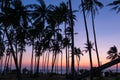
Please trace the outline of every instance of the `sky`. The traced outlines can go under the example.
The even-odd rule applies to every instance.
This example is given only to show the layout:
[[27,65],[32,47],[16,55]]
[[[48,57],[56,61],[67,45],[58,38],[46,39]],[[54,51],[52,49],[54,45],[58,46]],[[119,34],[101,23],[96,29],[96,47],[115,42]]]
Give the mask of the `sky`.
[[[115,45],[116,45],[116,48],[117,46],[119,53],[120,51],[120,30],[119,32],[120,28],[120,13],[117,14],[116,12],[110,9],[112,7],[106,6],[106,5],[114,0],[98,0],[101,1],[104,5],[105,6],[101,9],[100,9],[98,14],[96,15],[95,20],[95,25],[97,40],[99,53],[100,59],[101,64],[106,64],[104,63],[111,61],[106,59],[107,55],[107,50],[108,52],[109,48]],[[83,16],[81,12],[76,12],[78,13],[75,13],[77,17],[77,22],[76,20],[74,28],[75,30],[74,32],[78,33],[78,35],[75,35],[75,45],[76,47],[80,47],[83,51],[85,46],[84,44],[86,43],[85,29],[84,26]],[[84,53],[84,56],[81,56],[80,66],[83,67],[88,67],[89,65],[89,57],[88,53]],[[89,30],[90,41],[94,42],[93,41],[93,34],[92,30],[91,21],[90,15],[87,15],[87,18]],[[46,4],[53,4],[57,5],[61,2],[67,0],[44,0]],[[72,6],[73,10],[78,10],[78,6],[79,6],[81,0],[72,0]],[[95,66],[97,65],[97,61],[95,52],[93,50],[92,54],[94,67]],[[36,0],[23,0],[24,5],[25,4],[29,4],[36,3]],[[24,61],[23,63],[29,64],[30,58],[30,56],[28,59],[24,58],[25,63]],[[29,50],[28,49],[28,53],[25,53],[26,56],[23,57],[29,56],[29,55],[31,51]]]

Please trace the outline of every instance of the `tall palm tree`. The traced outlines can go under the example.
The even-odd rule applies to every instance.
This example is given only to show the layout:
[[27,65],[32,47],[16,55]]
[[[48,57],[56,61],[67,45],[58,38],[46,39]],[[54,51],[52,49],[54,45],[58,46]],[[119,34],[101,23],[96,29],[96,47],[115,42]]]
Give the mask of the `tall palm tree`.
[[[117,47],[114,45],[112,48],[111,46],[108,52],[107,51],[108,56],[105,58],[112,60],[116,60],[114,59],[120,58],[120,53],[118,51]],[[116,66],[116,74],[118,71],[118,63]]]
[[[86,18],[85,7],[85,1],[83,0],[81,0],[81,4],[80,7],[82,10],[84,21],[86,33],[87,40],[88,48],[89,55],[90,63],[90,68],[92,71],[93,67],[92,58],[91,49],[89,43],[90,42],[88,29]],[[91,79],[92,80],[93,80],[93,76],[92,73],[90,77]]]
[[93,31],[94,39],[95,46],[97,58],[98,62],[98,66],[100,66],[99,51],[98,53],[97,42],[95,29],[95,23],[94,19],[97,12],[98,12],[98,8],[102,8],[103,6],[103,4],[97,0],[84,0],[85,10],[87,12],[91,14],[92,24]]
[[5,50],[4,35],[0,29],[0,66],[1,64],[0,68],[0,72],[2,72],[3,59],[4,54]]
[[75,70],[74,65],[74,28],[73,19],[72,14],[73,16],[72,9],[72,5],[71,0],[69,0],[69,4],[70,12],[70,21],[71,33],[71,46],[72,54],[71,63],[71,67],[72,79],[74,80],[74,75],[75,71],[73,70]]

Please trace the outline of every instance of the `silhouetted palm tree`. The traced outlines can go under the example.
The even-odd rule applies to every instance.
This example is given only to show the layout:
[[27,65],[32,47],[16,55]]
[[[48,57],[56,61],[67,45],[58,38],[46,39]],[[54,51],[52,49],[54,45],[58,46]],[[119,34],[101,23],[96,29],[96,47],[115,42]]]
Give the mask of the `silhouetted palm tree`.
[[[50,41],[49,41],[52,36],[49,36],[46,32],[45,34],[46,30],[46,27],[47,29],[46,24],[51,24],[48,22],[52,20],[50,19],[51,17],[51,12],[54,6],[50,5],[47,6],[43,0],[37,0],[38,2],[38,4],[32,4],[28,6],[31,8],[33,8],[32,17],[33,21],[33,25],[35,28],[35,32],[37,32],[36,36],[39,42],[42,41],[43,44],[41,45],[45,47],[43,47],[44,49],[49,47],[46,46],[50,46],[45,44],[48,43],[48,45]],[[31,65],[32,67],[32,63],[31,61]],[[32,62],[32,59],[31,60]]]
[[[91,48],[89,44],[90,41],[89,36],[88,28],[86,19],[85,6],[85,1],[83,0],[81,0],[80,8],[81,8],[83,15],[85,27],[87,40],[88,48],[89,55],[90,63],[90,69],[92,70],[93,69],[92,56],[91,52]],[[93,80],[93,76],[92,73],[90,77],[91,79],[92,80]]]
[[75,71],[73,70],[75,70],[74,65],[74,26],[73,19],[72,15],[73,15],[72,9],[72,5],[71,0],[69,0],[69,4],[70,12],[70,21],[71,33],[71,48],[72,52],[71,63],[71,67],[72,79],[74,79],[74,75]]
[[103,6],[103,4],[97,0],[84,0],[85,11],[91,14],[92,24],[94,37],[94,40],[96,52],[98,62],[98,66],[100,66],[99,53],[98,54],[97,42],[96,38],[95,25],[94,20],[95,16],[98,11],[98,8],[102,8]]
[[[112,47],[111,46],[108,52],[107,51],[108,56],[105,58],[109,59],[114,60],[118,58],[120,58],[120,53],[118,51],[117,47],[115,46]],[[118,72],[118,63],[116,66],[116,72]]]
[[18,60],[17,52],[15,52],[14,48],[15,49],[13,45],[14,45],[13,42],[13,40],[16,38],[13,36],[8,35],[11,34],[12,31],[12,34],[17,34],[17,29],[21,27],[27,28],[28,27],[28,23],[29,19],[28,16],[28,12],[25,7],[24,5],[23,7],[21,0],[13,0],[15,1],[6,0],[8,1],[4,4],[3,5],[1,11],[0,21],[1,25],[3,28],[6,35],[6,37],[8,41],[9,47],[10,45],[11,53],[12,55],[14,60],[17,72],[18,78],[18,80],[21,78],[19,78],[20,76],[20,69],[18,61]]
[[3,63],[3,58],[5,50],[5,47],[4,36],[3,32],[0,30],[0,72],[1,74],[2,70],[3,65],[2,67]]
[[80,48],[76,48],[75,46],[74,50],[74,54],[76,57],[77,62],[78,66],[77,72],[78,70],[79,72],[79,66],[80,60],[80,56],[83,55],[83,54]]
[[112,8],[114,11],[115,9],[118,14],[120,11],[120,0],[114,0],[113,2],[108,4],[108,6],[112,6]]

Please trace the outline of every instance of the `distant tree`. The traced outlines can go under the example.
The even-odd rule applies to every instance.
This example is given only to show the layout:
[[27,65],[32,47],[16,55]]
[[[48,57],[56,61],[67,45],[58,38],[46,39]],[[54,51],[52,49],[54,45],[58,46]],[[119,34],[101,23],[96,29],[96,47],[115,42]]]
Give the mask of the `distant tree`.
[[74,54],[76,57],[77,62],[78,66],[77,72],[78,70],[79,72],[79,66],[81,55],[83,55],[83,54],[80,48],[76,48],[75,46],[74,50]]

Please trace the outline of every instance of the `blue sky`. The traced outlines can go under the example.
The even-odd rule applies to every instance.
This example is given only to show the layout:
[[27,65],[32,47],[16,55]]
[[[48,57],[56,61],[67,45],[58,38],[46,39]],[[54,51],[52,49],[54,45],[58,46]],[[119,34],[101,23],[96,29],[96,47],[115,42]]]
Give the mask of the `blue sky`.
[[[101,63],[103,64],[107,62],[108,61],[110,60],[106,60],[107,52],[111,46],[112,48],[113,44],[114,46],[115,44],[120,52],[120,13],[116,14],[116,12],[110,9],[112,7],[105,6],[109,3],[113,1],[114,0],[98,0],[101,1],[104,5],[104,9],[103,7],[100,11],[99,9],[99,14],[96,15],[95,20],[96,35],[97,37],[98,46],[100,57]],[[79,33],[77,34],[79,35],[75,35],[75,46],[80,47],[82,49],[84,49],[85,45],[83,44],[86,43],[85,31],[83,19],[82,13],[78,12],[76,13],[77,19],[77,20],[75,24],[75,32]],[[88,14],[87,18],[90,36],[90,39],[93,43],[93,36],[91,23],[91,19],[89,15]],[[64,1],[68,1],[66,0],[43,0],[47,3],[45,4],[53,4],[57,5],[61,2]],[[77,10],[81,0],[72,0],[72,6],[74,10]],[[85,53],[83,57],[81,59],[81,64],[85,63],[84,62],[85,59],[87,63],[88,62],[89,65],[88,53]],[[23,0],[24,4],[27,4],[36,3],[36,0]],[[96,63],[97,62],[95,53],[93,51],[94,63]]]

